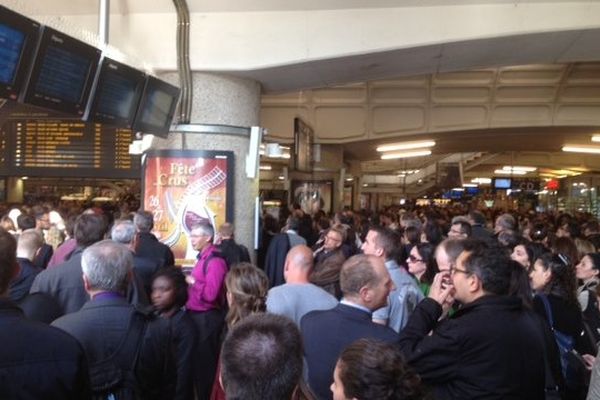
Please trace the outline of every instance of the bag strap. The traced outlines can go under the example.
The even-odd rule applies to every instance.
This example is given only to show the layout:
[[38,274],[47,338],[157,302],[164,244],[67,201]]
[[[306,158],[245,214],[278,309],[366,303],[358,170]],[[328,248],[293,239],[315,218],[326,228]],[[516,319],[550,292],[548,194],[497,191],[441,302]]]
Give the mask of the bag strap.
[[541,293],[537,295],[541,300],[543,302],[546,313],[551,330],[553,331],[555,330],[554,325],[553,316],[550,304],[548,299],[546,295],[542,293]]

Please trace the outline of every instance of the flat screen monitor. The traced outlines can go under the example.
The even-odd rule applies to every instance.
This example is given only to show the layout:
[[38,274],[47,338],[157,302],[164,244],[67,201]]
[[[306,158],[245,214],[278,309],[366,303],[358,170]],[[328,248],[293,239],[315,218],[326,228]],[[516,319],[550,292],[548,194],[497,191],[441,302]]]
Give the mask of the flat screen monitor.
[[39,37],[40,28],[40,24],[8,9],[4,7],[0,6],[0,97],[13,100],[17,100],[25,85],[28,72],[29,72]]
[[510,189],[511,187],[511,179],[509,178],[495,178],[494,181],[494,188],[499,189]]
[[470,196],[475,196],[479,194],[480,190],[478,187],[469,187],[465,188],[465,193]]
[[133,126],[133,130],[155,135],[162,137],[166,137],[173,119],[180,93],[180,89],[154,77],[148,75]]
[[48,27],[44,27],[42,36],[27,90],[23,102],[81,117],[84,113],[100,58],[101,51],[96,48],[60,32]]
[[108,58],[104,58],[101,64],[88,118],[90,121],[107,123],[118,127],[130,129],[132,127],[144,85],[146,76],[144,72],[138,70]]

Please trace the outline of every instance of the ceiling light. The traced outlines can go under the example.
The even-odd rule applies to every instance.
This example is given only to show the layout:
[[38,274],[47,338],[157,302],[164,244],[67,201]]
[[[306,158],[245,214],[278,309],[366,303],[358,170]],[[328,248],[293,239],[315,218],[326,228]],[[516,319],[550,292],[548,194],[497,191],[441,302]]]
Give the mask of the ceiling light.
[[453,188],[450,190],[454,191],[458,191],[461,192],[465,190],[463,187],[459,187],[461,188]]
[[592,142],[600,142],[600,135],[593,135],[591,139]]
[[260,165],[260,170],[272,170],[272,166],[270,165]]
[[498,169],[494,171],[495,174],[499,174],[518,175],[524,175],[528,172],[524,171],[514,170],[511,170]]
[[519,171],[532,172],[537,170],[537,168],[535,167],[514,166],[513,166],[505,166],[501,169],[511,171]]
[[600,154],[600,147],[596,146],[576,145],[566,145],[562,147],[562,151],[567,152],[585,153],[596,154]]
[[393,143],[380,146],[375,149],[379,152],[384,152],[400,150],[418,149],[421,148],[431,147],[435,146],[435,141],[416,141],[414,142],[407,142]]
[[353,181],[353,177],[349,177],[345,179],[345,180],[349,182],[352,181]]
[[466,187],[474,188],[472,187],[477,187],[479,186],[475,183],[465,183],[461,186]]
[[483,184],[491,184],[492,179],[490,178],[486,178],[478,177],[471,180],[472,183]]
[[403,158],[408,158],[412,157],[425,156],[431,155],[431,151],[429,150],[419,150],[415,151],[397,152],[390,153],[386,153],[381,156],[381,160],[385,160]]

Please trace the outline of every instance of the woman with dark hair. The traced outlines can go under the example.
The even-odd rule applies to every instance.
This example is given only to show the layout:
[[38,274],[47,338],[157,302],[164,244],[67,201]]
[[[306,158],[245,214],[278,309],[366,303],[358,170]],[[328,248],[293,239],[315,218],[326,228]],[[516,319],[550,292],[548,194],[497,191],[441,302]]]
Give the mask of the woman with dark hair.
[[511,254],[511,259],[518,262],[526,271],[529,271],[533,266],[534,261],[542,254],[548,251],[546,247],[540,243],[530,242],[524,241],[518,244],[513,248],[513,252]]
[[[248,316],[257,313],[262,313],[266,311],[266,300],[269,287],[269,281],[265,272],[250,263],[242,262],[234,266],[227,274],[225,280],[226,292],[226,296],[229,309],[225,319],[226,327],[223,337],[225,337],[226,332],[237,323]],[[225,394],[223,389],[219,380],[220,370],[220,361],[214,381],[210,400],[225,400]]]
[[177,373],[176,392],[175,399],[180,400],[194,399],[194,390],[193,386],[194,376],[194,356],[196,352],[197,338],[196,326],[184,307],[188,299],[188,286],[183,273],[179,267],[168,267],[159,270],[154,276],[152,284],[151,299],[155,310],[155,314],[162,318],[170,319],[171,324],[173,344],[175,355]]
[[420,377],[414,372],[406,364],[398,347],[392,344],[386,343],[373,339],[360,339],[348,346],[341,354],[336,365],[331,390],[333,394],[333,400],[409,400],[424,399],[424,391],[422,387]]
[[532,242],[541,243],[545,245],[547,243],[549,231],[546,224],[540,223],[535,223],[529,232],[529,236]]
[[421,242],[431,243],[433,246],[437,246],[444,239],[443,236],[442,231],[438,224],[434,220],[428,221],[423,225],[423,231],[421,237]]
[[561,254],[567,257],[568,261],[572,268],[579,262],[579,258],[577,248],[572,238],[566,237],[556,237],[552,242],[550,247],[551,251],[555,254]]
[[420,243],[412,248],[406,261],[408,266],[408,270],[417,280],[425,296],[428,296],[430,287],[437,272],[439,272],[435,259],[434,251],[435,247],[428,243]]
[[591,341],[596,345],[600,340],[600,312],[597,292],[600,287],[598,284],[600,281],[600,254],[596,253],[587,253],[580,261],[575,268],[577,278],[581,283],[577,291],[578,298],[583,314],[586,331]]
[[[561,254],[546,253],[540,256],[535,262],[530,274],[531,285],[536,294],[533,300],[534,311],[544,318],[551,330],[556,331],[570,339],[573,343],[573,347],[580,355],[595,354],[595,350],[591,346],[587,336],[583,336],[584,330],[582,314],[577,297],[577,286],[574,268],[570,265],[567,257]],[[584,372],[584,366],[580,365],[580,370],[566,375],[565,388],[568,399],[581,399],[585,397]],[[566,374],[565,366],[563,366],[563,375]]]

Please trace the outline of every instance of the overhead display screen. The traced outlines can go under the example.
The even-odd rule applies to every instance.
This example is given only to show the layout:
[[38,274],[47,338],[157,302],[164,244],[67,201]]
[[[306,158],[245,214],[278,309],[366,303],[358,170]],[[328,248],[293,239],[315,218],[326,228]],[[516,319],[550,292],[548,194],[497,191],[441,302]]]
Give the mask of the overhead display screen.
[[87,105],[89,94],[95,75],[100,57],[100,50],[45,26],[24,101],[30,104],[75,115],[82,116]]
[[25,78],[30,67],[39,35],[40,25],[36,22],[12,11],[4,7],[0,6],[0,96],[16,101],[23,88]]
[[10,151],[5,151],[6,163],[9,175],[33,176],[123,178],[140,178],[140,156],[129,154],[129,145],[134,138],[131,130],[104,126],[99,123],[87,123],[76,120],[34,119],[15,119],[7,121],[1,130]]
[[169,131],[170,125],[173,119],[178,99],[179,99],[180,89],[156,78],[148,76],[146,82],[133,127],[134,130],[159,136],[166,137]]
[[97,122],[106,122],[120,127],[131,128],[135,115],[144,85],[146,77],[144,73],[108,58],[104,58],[100,71],[88,119]]

